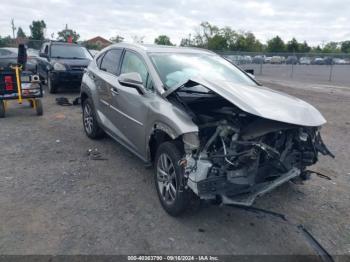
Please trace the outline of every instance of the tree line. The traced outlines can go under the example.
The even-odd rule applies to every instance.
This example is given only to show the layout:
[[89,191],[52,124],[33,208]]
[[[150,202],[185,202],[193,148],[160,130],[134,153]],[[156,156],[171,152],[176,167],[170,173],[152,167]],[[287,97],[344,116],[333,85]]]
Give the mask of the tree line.
[[[27,39],[37,41],[40,41],[36,43],[35,42],[31,42],[29,43],[33,46],[30,47],[40,47],[41,43],[39,42],[45,40],[45,36],[46,24],[44,20],[35,20],[37,21],[32,21],[32,22],[29,26],[30,31],[30,35],[28,36],[27,36],[22,28],[23,27],[18,27],[16,34],[16,38],[20,38]],[[67,41],[69,35],[70,37],[71,35],[73,41],[75,42],[79,40],[80,36],[77,32],[71,29],[70,30],[66,24],[66,27],[62,30],[58,32],[57,31],[57,35],[56,39],[58,40]],[[0,47],[3,46],[7,46],[12,43],[13,43],[13,38],[10,37],[12,36],[1,37],[0,35]],[[12,19],[12,26],[13,30],[15,28]],[[54,38],[54,34],[52,34],[50,38]]]
[[[350,53],[350,40],[339,42],[329,42],[322,46],[311,46],[305,41],[299,42],[294,38],[286,42],[278,35],[270,39],[266,43],[262,43],[252,32],[237,31],[228,26],[222,27],[221,28],[208,22],[202,22],[198,27],[193,34],[181,39],[180,46],[197,47],[220,51],[262,52],[280,53],[284,52],[295,53],[306,53],[310,52],[317,53]],[[22,38],[28,38],[31,40],[45,40],[45,35],[46,23],[42,20],[33,21],[29,26],[30,34],[28,37],[22,28],[18,27],[16,36]],[[75,31],[71,29],[66,25],[64,29],[58,32],[56,39],[66,41],[70,35],[75,43],[80,39],[80,35]],[[154,44],[165,45],[174,45],[168,35],[160,35],[154,39]],[[10,36],[0,37],[0,46],[5,46],[12,41]],[[109,39],[111,42],[116,43],[125,40],[122,36],[118,35]],[[54,38],[54,34],[51,34],[51,38]]]
[[[213,25],[208,22],[202,22],[194,33],[194,34],[182,39],[180,45],[181,46],[206,48],[207,49],[218,51],[230,51],[253,52],[260,52],[281,53],[285,52],[292,53],[306,53],[310,52],[317,53],[350,53],[350,41],[336,42],[332,42],[326,43],[322,48],[320,45],[314,46],[310,46],[306,41],[298,42],[294,37],[290,41],[284,42],[280,36],[276,36],[268,40],[266,44],[261,43],[252,32],[236,31],[227,26],[221,28],[217,26]],[[173,45],[171,42],[169,37],[165,35],[159,35],[154,41],[155,44],[166,45]]]
[[310,46],[306,41],[298,42],[294,37],[290,41],[284,42],[280,36],[276,36],[268,40],[266,44],[261,43],[252,32],[236,31],[227,26],[221,28],[217,26],[213,25],[208,22],[202,22],[197,29],[194,34],[182,39],[180,45],[183,46],[197,47],[206,48],[211,50],[230,51],[259,52],[263,52],[280,53],[284,52],[295,53],[306,53],[310,52],[319,53],[350,53],[350,41],[336,42],[330,42],[321,47],[320,45],[314,46]]

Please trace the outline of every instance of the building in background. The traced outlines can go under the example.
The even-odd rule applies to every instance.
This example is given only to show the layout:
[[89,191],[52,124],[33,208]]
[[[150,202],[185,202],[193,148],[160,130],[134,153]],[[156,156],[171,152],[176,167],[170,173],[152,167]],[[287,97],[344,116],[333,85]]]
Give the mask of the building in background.
[[112,42],[100,36],[97,36],[95,37],[85,41],[85,45],[87,45],[89,47],[94,47],[91,49],[99,49],[99,50],[111,44],[112,44]]

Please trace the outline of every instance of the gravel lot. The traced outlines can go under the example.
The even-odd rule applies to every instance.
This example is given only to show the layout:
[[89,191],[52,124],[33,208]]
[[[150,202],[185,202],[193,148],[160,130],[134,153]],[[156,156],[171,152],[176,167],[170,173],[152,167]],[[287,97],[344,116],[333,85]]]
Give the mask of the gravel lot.
[[[0,120],[0,254],[209,254],[313,254],[314,252],[296,228],[269,216],[257,214],[234,208],[215,206],[198,206],[181,218],[172,218],[163,211],[158,200],[153,182],[153,169],[145,168],[142,162],[110,138],[94,141],[87,138],[83,132],[80,106],[62,107],[55,104],[54,97],[65,96],[71,99],[78,95],[73,93],[64,93],[57,95],[46,95],[44,100],[45,112],[43,117],[34,116],[34,111],[27,106],[12,105],[6,118]],[[284,214],[295,223],[302,223],[332,255],[350,254],[350,166],[349,161],[350,147],[350,90],[340,89],[332,87],[310,88],[300,85],[292,88],[271,82],[272,87],[302,98],[316,106],[328,120],[323,131],[324,141],[336,155],[336,159],[322,157],[320,162],[312,168],[332,178],[328,180],[315,176],[303,185],[289,183],[258,200],[256,206]],[[106,160],[93,160],[88,157],[87,150],[97,148]]]

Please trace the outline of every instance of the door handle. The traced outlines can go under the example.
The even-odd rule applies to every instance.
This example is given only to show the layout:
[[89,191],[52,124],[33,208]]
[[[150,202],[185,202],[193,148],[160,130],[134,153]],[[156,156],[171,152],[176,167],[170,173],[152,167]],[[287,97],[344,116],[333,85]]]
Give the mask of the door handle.
[[112,88],[110,89],[113,96],[114,95],[119,95],[119,93],[117,89],[116,88]]

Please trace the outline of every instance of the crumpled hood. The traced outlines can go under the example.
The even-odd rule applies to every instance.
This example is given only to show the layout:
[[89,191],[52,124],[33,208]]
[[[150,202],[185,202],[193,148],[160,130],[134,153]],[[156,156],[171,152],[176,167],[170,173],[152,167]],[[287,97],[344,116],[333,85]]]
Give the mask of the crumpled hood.
[[[326,123],[326,121],[320,112],[310,104],[300,99],[262,86],[239,85],[235,83],[224,81],[215,81],[215,82],[202,79],[192,79],[188,80],[197,83],[211,90],[224,98],[242,110],[248,113],[268,119],[303,126],[320,126]],[[187,84],[186,83],[182,85],[167,91],[163,94],[166,96]]]

